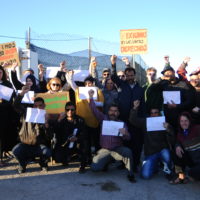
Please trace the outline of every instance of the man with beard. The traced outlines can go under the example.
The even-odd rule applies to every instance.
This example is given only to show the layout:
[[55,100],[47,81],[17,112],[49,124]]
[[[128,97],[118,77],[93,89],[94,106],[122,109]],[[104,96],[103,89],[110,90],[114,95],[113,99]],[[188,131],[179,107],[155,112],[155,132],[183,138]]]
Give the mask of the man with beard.
[[[101,131],[100,138],[100,144],[101,148],[97,153],[97,154],[93,159],[92,166],[91,164],[91,169],[94,171],[101,171],[105,169],[113,159],[119,161],[123,161],[127,170],[128,170],[128,175],[127,177],[130,182],[135,182],[135,178],[133,172],[133,162],[132,153],[130,149],[124,146],[123,145],[123,140],[129,140],[130,136],[125,125],[123,126],[125,127],[118,130],[119,132],[118,136],[109,135],[104,135]],[[94,92],[95,91],[91,90],[89,92],[89,98],[91,99],[88,99],[90,108],[96,117],[99,121],[99,122],[103,122],[103,120],[113,121],[118,122],[120,122],[119,118],[118,118],[120,113],[117,105],[111,105],[108,111],[108,115],[105,115],[96,108],[93,98]],[[123,136],[119,136],[120,134]]]
[[138,116],[140,117],[144,117],[145,115],[144,93],[144,91],[139,85],[136,80],[136,72],[134,68],[130,67],[126,67],[125,72],[126,79],[125,80],[121,80],[117,75],[116,64],[117,57],[113,54],[111,57],[112,70],[112,74],[111,78],[113,82],[117,85],[119,93],[118,94],[118,98],[120,115],[120,119],[127,123],[129,131],[131,135],[131,141],[125,144],[129,147],[130,147],[133,153],[134,157],[134,169],[137,173],[138,169],[139,164],[140,166],[140,157],[142,150],[143,143],[143,139],[144,135],[143,135],[141,130],[131,125],[128,120],[129,118],[129,114],[132,107],[132,102],[136,100],[140,100],[140,105],[138,109]]
[[169,102],[163,106],[164,108],[164,113],[166,117],[166,121],[171,124],[174,128],[176,131],[177,127],[177,119],[180,113],[184,111],[188,111],[191,109],[194,102],[194,91],[190,89],[192,88],[184,81],[179,80],[181,79],[176,78],[174,69],[170,66],[168,65],[167,66],[166,65],[161,73],[164,75],[161,77],[157,83],[152,84],[151,88],[152,92],[157,92],[158,90],[161,94],[164,91],[180,91],[180,104],[175,104],[173,101]]

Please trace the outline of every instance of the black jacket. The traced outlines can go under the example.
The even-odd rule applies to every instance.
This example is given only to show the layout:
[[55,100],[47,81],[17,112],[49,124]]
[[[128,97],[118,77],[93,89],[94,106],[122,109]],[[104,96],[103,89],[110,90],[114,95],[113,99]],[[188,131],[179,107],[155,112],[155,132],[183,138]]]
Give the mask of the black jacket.
[[131,109],[130,113],[129,122],[133,125],[139,128],[141,128],[144,134],[144,152],[145,156],[147,156],[160,152],[162,149],[167,148],[171,150],[172,150],[173,147],[175,143],[175,139],[174,132],[171,126],[169,129],[165,131],[153,131],[147,132],[146,123],[146,118],[141,118],[137,117],[137,110]]

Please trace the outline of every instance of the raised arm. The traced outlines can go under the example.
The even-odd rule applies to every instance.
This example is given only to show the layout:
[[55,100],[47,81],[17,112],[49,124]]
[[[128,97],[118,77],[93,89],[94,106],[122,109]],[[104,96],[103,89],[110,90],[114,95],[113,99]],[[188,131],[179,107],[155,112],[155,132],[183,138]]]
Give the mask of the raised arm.
[[17,96],[13,104],[14,108],[15,108],[16,112],[20,113],[21,115],[25,113],[26,111],[25,107],[24,106],[21,102],[26,92],[27,93],[29,90],[30,92],[30,87],[26,86],[23,86],[22,89],[21,93],[17,95]]
[[117,56],[116,55],[112,55],[110,61],[111,59],[111,66],[112,64],[111,73],[111,78],[113,82],[118,86],[116,87],[120,87],[120,86],[124,81],[121,80],[117,75],[116,64]]
[[11,79],[14,86],[16,90],[21,90],[21,88],[25,85],[23,84],[19,81],[17,77],[16,68],[18,65],[18,63],[14,63],[12,64],[11,73]]
[[187,82],[188,84],[189,82],[187,79],[186,73],[187,74],[186,68],[188,65],[189,60],[190,62],[190,57],[185,57],[187,58],[184,58],[183,62],[182,62],[177,71],[177,73],[179,77],[179,79]]
[[74,91],[75,93],[76,89],[78,89],[78,87],[75,82],[73,78],[74,71],[72,70],[71,70],[67,72],[66,75],[66,79],[69,84]]
[[95,103],[93,99],[94,91],[93,90],[89,90],[88,94],[89,92],[89,99],[88,100],[90,108],[97,119],[101,122],[104,120],[105,116],[102,112],[97,109]]

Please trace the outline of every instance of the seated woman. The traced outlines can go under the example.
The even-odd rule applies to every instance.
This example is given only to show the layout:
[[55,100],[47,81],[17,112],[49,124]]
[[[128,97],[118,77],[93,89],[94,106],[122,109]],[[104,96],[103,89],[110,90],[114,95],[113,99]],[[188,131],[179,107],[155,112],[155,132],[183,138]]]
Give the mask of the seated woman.
[[175,167],[175,171],[177,174],[179,176],[172,181],[170,182],[173,184],[185,183],[189,180],[185,177],[185,170],[186,166],[189,167],[188,176],[190,180],[200,180],[200,125],[196,125],[192,124],[192,120],[189,113],[185,112],[181,114],[180,113],[178,124],[179,122],[179,131],[177,135],[177,142],[175,150],[175,156],[174,161]]

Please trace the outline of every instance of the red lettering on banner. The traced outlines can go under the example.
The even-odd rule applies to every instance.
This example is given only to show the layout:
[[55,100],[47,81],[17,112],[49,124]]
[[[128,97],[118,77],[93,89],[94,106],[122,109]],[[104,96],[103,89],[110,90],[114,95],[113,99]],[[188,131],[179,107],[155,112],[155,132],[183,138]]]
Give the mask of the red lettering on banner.
[[5,50],[5,54],[11,54],[16,53],[16,48],[10,48],[12,49]]
[[128,52],[134,52],[139,51],[137,52],[142,51],[140,52],[145,51],[147,51],[147,45],[143,45],[145,46],[131,46],[121,47],[121,52],[125,52],[123,53]]

